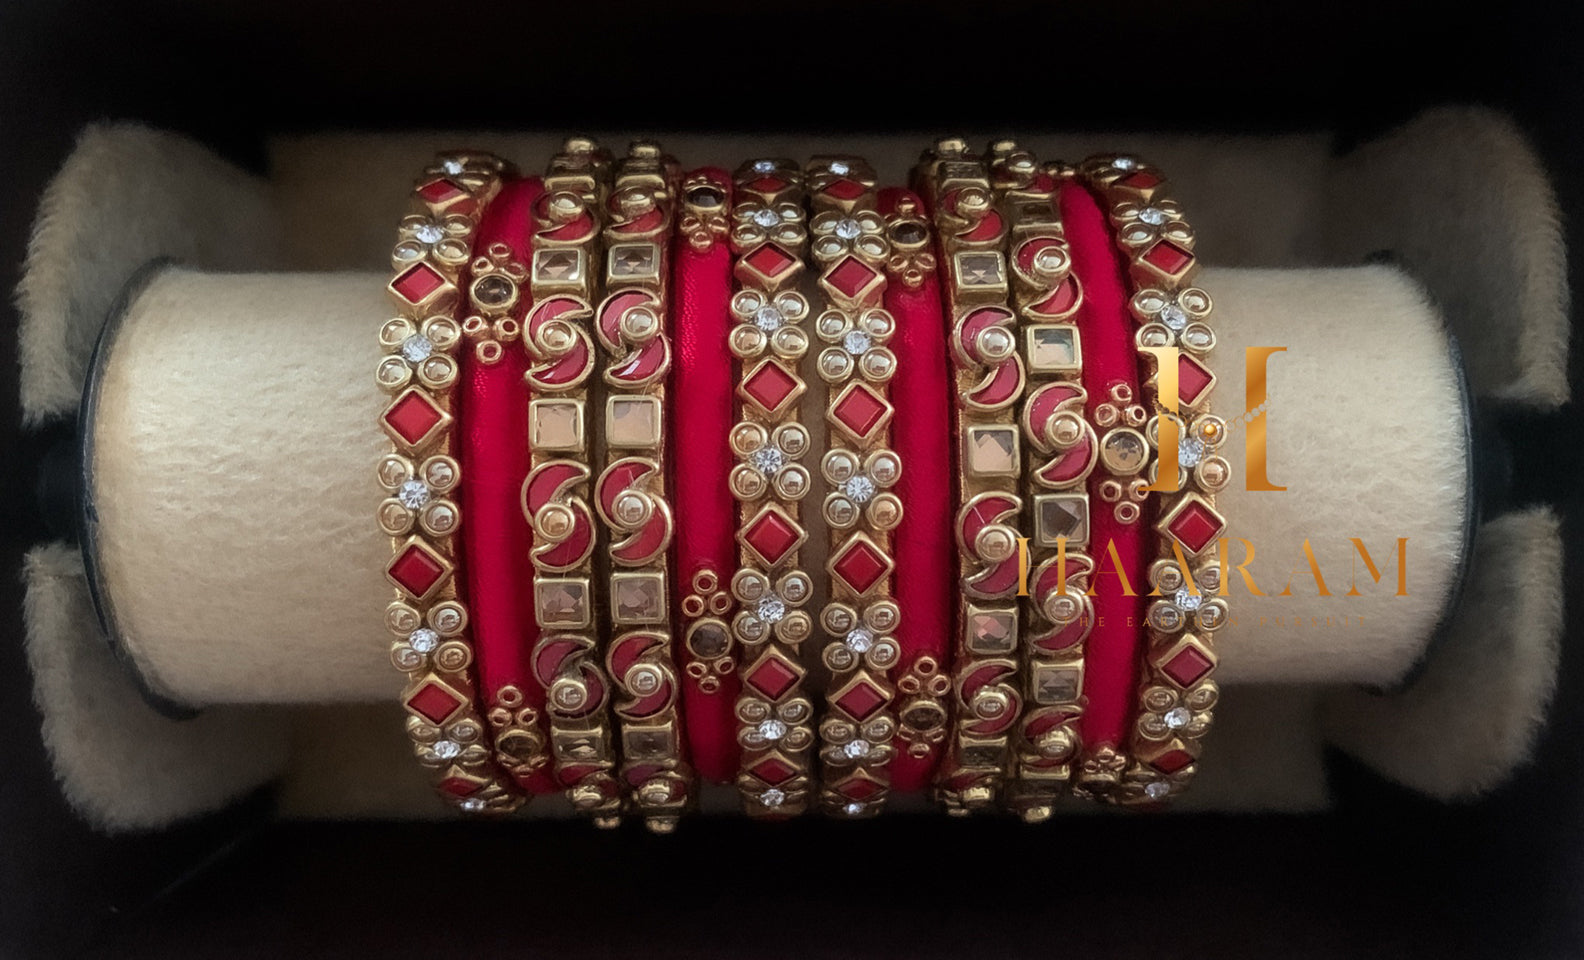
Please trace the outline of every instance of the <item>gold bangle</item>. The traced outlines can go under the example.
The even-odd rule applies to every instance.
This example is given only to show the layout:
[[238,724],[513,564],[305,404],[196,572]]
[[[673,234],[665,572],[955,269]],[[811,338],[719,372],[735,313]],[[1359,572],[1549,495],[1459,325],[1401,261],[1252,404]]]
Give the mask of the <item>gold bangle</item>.
[[1029,381],[1019,420],[1025,444],[1026,554],[1024,561],[1028,597],[1020,630],[1026,702],[1018,729],[1005,804],[1029,823],[1045,820],[1070,781],[1080,741],[1078,723],[1083,711],[1083,645],[1092,621],[1092,604],[1084,592],[1092,566],[1088,557],[1089,499],[1084,485],[1099,456],[1095,433],[1084,417],[1087,394],[1079,382],[1083,364],[1080,331],[1072,320],[1082,303],[1082,290],[1073,269],[1056,195],[1061,183],[1073,173],[1059,164],[1044,167],[1012,141],[1000,141],[990,146],[992,181],[1011,232],[1009,261],[1014,305],[1022,321],[1019,344]]
[[576,810],[591,815],[599,827],[617,825],[623,793],[613,772],[615,761],[608,711],[611,684],[603,668],[597,627],[594,622],[593,558],[599,537],[587,502],[592,444],[587,413],[596,384],[590,379],[596,361],[590,329],[598,290],[600,214],[608,193],[609,157],[591,141],[573,137],[551,161],[545,180],[546,191],[535,206],[534,254],[529,276],[534,303],[528,314],[523,339],[531,359],[529,370],[531,470],[523,486],[523,508],[534,533],[534,611],[541,634],[531,657],[534,676],[544,688],[555,773]]
[[801,608],[813,594],[813,581],[798,565],[799,550],[808,536],[800,521],[800,502],[811,486],[809,470],[799,462],[811,449],[810,432],[799,421],[799,401],[807,386],[797,370],[810,342],[801,324],[810,311],[806,299],[792,287],[801,273],[808,236],[802,202],[802,172],[790,161],[755,160],[736,171],[731,239],[737,288],[729,304],[736,323],[729,335],[729,347],[741,366],[736,388],[738,421],[731,430],[730,445],[738,461],[728,483],[739,504],[740,565],[729,587],[740,608],[731,625],[738,652],[741,689],[736,706],[738,741],[743,750],[737,784],[747,814],[754,816],[789,816],[804,812],[808,803],[813,706],[804,689],[805,670],[798,651],[812,629],[811,616]]
[[692,773],[682,759],[678,679],[672,653],[667,559],[674,523],[666,492],[665,435],[666,378],[670,368],[668,248],[675,219],[679,173],[676,163],[651,142],[636,142],[616,168],[604,232],[606,245],[605,298],[598,309],[595,329],[606,357],[602,472],[595,486],[595,503],[609,538],[609,611],[614,633],[604,662],[620,694],[613,708],[620,731],[621,775],[633,804],[653,832],[672,832],[692,793]]
[[408,713],[406,728],[419,762],[438,771],[437,792],[464,811],[507,813],[524,801],[512,779],[496,766],[478,705],[467,613],[454,581],[454,537],[462,518],[452,496],[462,480],[457,462],[451,455],[452,395],[460,370],[455,356],[464,339],[457,317],[460,278],[471,257],[473,237],[482,211],[498,191],[506,164],[490,155],[463,153],[440,156],[417,182],[414,193],[417,212],[404,218],[391,260],[396,274],[386,288],[399,313],[381,327],[379,342],[387,354],[377,366],[377,385],[394,396],[379,418],[396,451],[382,457],[376,475],[387,495],[376,513],[382,531],[393,538],[394,554],[385,571],[398,596],[386,609],[385,623],[396,638],[391,647],[392,662],[408,676],[402,699]]
[[806,170],[813,260],[821,267],[818,285],[828,306],[814,322],[815,335],[826,345],[817,359],[817,372],[827,385],[825,418],[831,427],[820,470],[829,490],[821,510],[829,533],[827,602],[820,621],[829,638],[821,654],[829,673],[825,717],[820,721],[822,783],[821,802],[825,810],[851,817],[871,816],[883,809],[890,787],[888,766],[894,755],[896,689],[889,674],[901,657],[895,637],[901,613],[891,596],[892,578],[891,533],[902,520],[902,502],[891,490],[901,476],[901,458],[888,446],[893,409],[886,386],[896,370],[896,357],[886,345],[895,331],[895,320],[883,306],[891,246],[884,217],[876,209],[875,173],[863,159],[836,155],[812,159]]
[[925,156],[914,173],[934,212],[943,255],[947,301],[952,319],[950,342],[956,368],[956,422],[960,446],[957,466],[960,504],[955,521],[960,579],[953,672],[954,724],[937,778],[937,795],[949,813],[960,815],[993,807],[1010,766],[1010,735],[1021,712],[1016,594],[1018,588],[1022,457],[1014,414],[1026,380],[1018,350],[1016,317],[1008,306],[1005,220],[996,209],[986,166],[960,139],[943,139]]
[[[1156,455],[1147,472],[1152,487],[1161,484],[1154,525],[1160,548],[1147,576],[1161,598],[1150,603],[1146,617],[1146,645],[1136,719],[1127,739],[1130,758],[1120,782],[1102,798],[1121,803],[1159,802],[1181,791],[1192,778],[1219,690],[1210,677],[1217,663],[1212,634],[1226,622],[1229,609],[1219,592],[1223,575],[1215,547],[1227,524],[1215,507],[1215,495],[1230,480],[1230,464],[1216,452],[1227,435],[1224,421],[1208,412],[1207,400],[1216,380],[1205,360],[1216,340],[1206,321],[1212,307],[1208,294],[1191,284],[1198,269],[1194,235],[1159,170],[1131,156],[1105,156],[1086,159],[1077,173],[1107,205],[1116,241],[1128,260],[1131,312],[1140,325],[1134,339],[1149,372],[1145,386],[1154,412],[1145,434]],[[1176,349],[1176,368],[1160,366],[1161,349]],[[1176,447],[1176,461],[1162,477],[1161,459]]]

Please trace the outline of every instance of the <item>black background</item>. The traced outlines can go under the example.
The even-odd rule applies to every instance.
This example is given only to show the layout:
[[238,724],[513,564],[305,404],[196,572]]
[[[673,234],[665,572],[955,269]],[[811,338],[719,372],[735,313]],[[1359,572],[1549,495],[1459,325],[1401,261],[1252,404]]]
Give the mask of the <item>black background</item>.
[[[491,956],[1044,957],[1577,956],[1584,952],[1584,693],[1578,556],[1569,551],[1569,632],[1560,693],[1533,764],[1480,804],[1439,806],[1390,787],[1338,756],[1331,765],[1338,811],[1317,817],[1084,818],[1031,829],[1000,822],[900,818],[857,826],[815,822],[768,828],[731,821],[691,822],[672,839],[562,825],[279,825],[266,822],[267,796],[216,819],[152,836],[103,838],[75,822],[49,778],[21,649],[20,588],[15,575],[0,581],[0,956]],[[258,167],[265,134],[326,128],[937,129],[951,122],[1016,130],[1142,128],[1242,132],[1334,129],[1341,149],[1439,102],[1481,102],[1513,112],[1551,168],[1568,220],[1576,302],[1584,146],[1579,16],[1560,5],[1509,2],[1463,13],[1448,7],[1341,1],[1276,11],[1270,3],[756,3],[444,4],[207,1],[202,3],[4,3],[0,16],[0,287],[14,287],[37,197],[85,121],[131,118],[193,134],[242,164]],[[1,570],[18,570],[22,550],[48,533],[35,505],[37,461],[59,430],[23,435],[17,426],[14,309],[0,304],[0,444]],[[1525,450],[1564,451],[1581,441],[1572,415],[1513,425]],[[1519,472],[1518,497],[1569,492],[1572,474]],[[1584,543],[1578,516],[1567,517],[1570,544]]]

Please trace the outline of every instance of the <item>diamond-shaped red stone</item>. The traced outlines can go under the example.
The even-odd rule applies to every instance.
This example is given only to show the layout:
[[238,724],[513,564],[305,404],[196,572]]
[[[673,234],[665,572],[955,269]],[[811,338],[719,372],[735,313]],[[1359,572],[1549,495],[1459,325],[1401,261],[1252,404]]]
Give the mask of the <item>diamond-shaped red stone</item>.
[[1191,687],[1209,673],[1214,668],[1214,663],[1206,653],[1194,645],[1188,644],[1160,666],[1161,672],[1182,688]]
[[765,242],[742,259],[758,273],[773,280],[781,278],[798,263],[798,259],[775,243]]
[[1191,406],[1195,404],[1211,386],[1213,378],[1212,372],[1195,358],[1185,353],[1180,353],[1178,371],[1178,392],[1180,401]]
[[383,414],[383,418],[393,432],[410,446],[417,446],[444,418],[444,414],[422,390],[411,389],[404,394]]
[[405,702],[408,708],[436,725],[440,725],[463,705],[463,700],[445,687],[431,679],[424,684]]
[[831,563],[831,570],[845,582],[854,593],[862,596],[875,586],[891,570],[891,563],[886,555],[867,540],[855,537],[846,544],[840,554]]
[[459,776],[452,776],[442,780],[436,785],[440,791],[459,798],[465,798],[477,792],[484,784]]
[[839,784],[837,788],[840,793],[851,800],[860,801],[866,801],[878,795],[883,789],[882,785],[870,778],[859,776],[855,776]]
[[774,359],[764,362],[745,379],[742,385],[742,391],[768,412],[774,413],[794,395],[800,385],[799,379]]
[[831,701],[838,707],[860,722],[865,721],[884,705],[888,700],[885,691],[870,682],[867,678],[859,677]]
[[1162,178],[1148,170],[1139,170],[1117,181],[1118,185],[1141,191],[1147,191],[1157,186],[1162,182]]
[[430,181],[420,186],[417,190],[420,197],[429,204],[438,205],[451,201],[467,193],[462,187],[447,178],[442,177]]
[[797,684],[800,674],[795,667],[779,654],[771,653],[748,671],[743,680],[767,699],[773,701],[777,701]]
[[764,782],[773,786],[784,783],[797,774],[797,769],[775,755],[771,755],[748,767],[749,772]]
[[1225,524],[1216,513],[1199,500],[1191,500],[1167,525],[1168,532],[1192,552],[1196,554],[1202,551],[1219,536]]
[[757,552],[771,568],[777,565],[799,544],[804,531],[788,517],[773,509],[761,513],[743,532],[743,540]]
[[1184,271],[1194,260],[1193,254],[1170,240],[1163,240],[1156,242],[1144,255],[1141,259],[1168,276],[1176,276]]
[[884,420],[890,409],[889,404],[869,387],[861,382],[855,382],[839,399],[831,411],[831,416],[860,440],[867,440],[869,436]]
[[1194,757],[1185,750],[1175,749],[1166,752],[1150,761],[1150,765],[1168,776],[1177,773],[1194,762]]
[[854,256],[848,254],[824,278],[826,282],[843,296],[849,299],[855,299],[881,276],[878,272]]
[[851,179],[843,177],[830,182],[821,192],[830,197],[844,202],[856,199],[865,192],[864,186],[860,183]]
[[445,277],[426,263],[419,263],[409,268],[392,281],[391,286],[394,291],[410,303],[419,304],[447,283]]
[[431,552],[416,542],[412,542],[392,560],[387,569],[391,579],[405,591],[417,599],[428,595],[445,575],[445,568]]

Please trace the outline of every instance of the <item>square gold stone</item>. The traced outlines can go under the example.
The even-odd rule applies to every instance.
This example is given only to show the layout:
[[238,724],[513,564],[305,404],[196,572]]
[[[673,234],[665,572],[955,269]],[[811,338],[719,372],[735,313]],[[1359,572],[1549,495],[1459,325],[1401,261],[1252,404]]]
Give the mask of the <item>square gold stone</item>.
[[1032,664],[1030,680],[1031,694],[1035,702],[1042,705],[1055,705],[1077,703],[1082,692],[1083,669],[1081,663],[1050,663],[1035,660]]
[[1014,218],[1018,227],[1052,227],[1059,226],[1061,222],[1053,202],[1049,200],[1023,201],[1016,206]]
[[1006,289],[1006,276],[1005,261],[999,251],[961,251],[954,255],[954,265],[956,284],[962,290],[979,292],[986,291],[1002,291]]
[[628,284],[639,281],[658,282],[659,278],[660,250],[657,244],[651,242],[614,244],[607,253],[607,277],[610,282]]
[[644,725],[623,724],[621,732],[622,738],[622,755],[625,760],[656,761],[674,758],[678,753],[674,727],[670,725]]
[[1034,504],[1036,542],[1040,547],[1058,547],[1058,538],[1066,538],[1068,550],[1082,549],[1089,541],[1089,503],[1087,493],[1061,493],[1035,496]]
[[534,584],[536,617],[540,628],[582,628],[590,625],[589,582],[582,578],[539,579]]
[[664,576],[657,572],[613,573],[611,612],[613,623],[617,625],[629,625],[662,622],[666,617],[666,593]]
[[602,752],[599,740],[600,735],[598,731],[578,731],[556,730],[552,736],[552,749],[557,759],[563,762],[584,762],[597,760]]
[[984,166],[976,162],[954,161],[942,161],[937,168],[937,177],[942,193],[952,187],[972,184],[987,185]]
[[975,476],[1018,476],[1020,465],[1018,427],[1011,425],[987,425],[971,427],[965,432],[963,461],[969,474]]
[[574,248],[551,248],[535,251],[532,263],[532,281],[535,286],[547,290],[581,291],[587,276],[585,251]]
[[605,434],[607,445],[617,448],[657,448],[661,445],[663,417],[661,403],[656,397],[617,395],[607,399]]
[[1030,372],[1037,374],[1078,374],[1082,367],[1081,341],[1076,325],[1065,324],[1039,324],[1026,327],[1027,351]]
[[535,400],[530,403],[529,420],[529,435],[530,445],[533,450],[554,451],[583,451],[585,443],[582,402],[565,400]]
[[981,607],[970,604],[966,608],[964,622],[965,634],[964,645],[971,654],[989,656],[1007,654],[1015,651],[1018,637],[1017,616],[1015,609]]
[[1002,739],[979,739],[966,737],[961,739],[958,757],[960,765],[964,768],[979,770],[984,769],[999,770],[1003,769],[1006,756],[1006,741]]

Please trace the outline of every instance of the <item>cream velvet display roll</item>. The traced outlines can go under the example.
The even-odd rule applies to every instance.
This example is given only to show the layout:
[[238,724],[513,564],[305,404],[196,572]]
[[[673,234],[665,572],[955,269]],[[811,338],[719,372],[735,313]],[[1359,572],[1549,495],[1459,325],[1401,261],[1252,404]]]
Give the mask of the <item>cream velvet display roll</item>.
[[[373,464],[386,442],[374,423],[383,401],[373,388],[374,332],[386,313],[379,274],[213,274],[167,268],[132,298],[102,347],[95,409],[86,427],[93,452],[88,494],[97,516],[96,560],[118,640],[151,690],[184,705],[385,701],[393,694],[387,642],[378,614],[390,597],[382,572],[390,547],[373,522]],[[1300,270],[1206,269],[1201,284],[1216,297],[1218,409],[1233,426],[1225,449],[1236,478],[1219,501],[1230,521],[1231,565],[1247,564],[1229,576],[1233,617],[1218,639],[1223,683],[1392,683],[1416,664],[1452,594],[1463,552],[1467,444],[1456,370],[1440,318],[1414,283],[1391,267]],[[1281,491],[1245,490],[1244,357],[1246,347],[1282,347],[1268,362],[1267,473]]]

